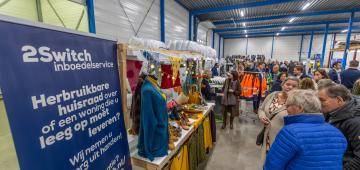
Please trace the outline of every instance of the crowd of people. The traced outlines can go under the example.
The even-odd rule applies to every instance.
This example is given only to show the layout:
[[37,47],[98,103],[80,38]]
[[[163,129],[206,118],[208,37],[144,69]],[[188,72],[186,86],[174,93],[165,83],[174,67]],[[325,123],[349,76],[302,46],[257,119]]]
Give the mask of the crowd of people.
[[[304,65],[298,62],[276,62],[264,63],[246,62],[238,64],[229,74],[223,89],[224,94],[222,102],[224,106],[223,125],[224,129],[226,125],[227,112],[231,113],[230,124],[230,128],[233,129],[233,122],[234,117],[233,108],[236,104],[236,98],[242,89],[238,87],[241,80],[241,76],[244,71],[253,71],[262,72],[261,76],[266,76],[269,93],[261,103],[257,110],[256,110],[260,120],[264,126],[263,130],[259,133],[256,143],[261,146],[261,161],[264,169],[274,170],[275,169],[335,169],[356,170],[360,170],[360,78],[359,61],[353,59],[347,69],[342,70],[341,63],[335,62],[329,70],[319,69],[310,72],[306,72]],[[218,65],[217,63],[212,70],[212,74],[219,75],[217,71]]]

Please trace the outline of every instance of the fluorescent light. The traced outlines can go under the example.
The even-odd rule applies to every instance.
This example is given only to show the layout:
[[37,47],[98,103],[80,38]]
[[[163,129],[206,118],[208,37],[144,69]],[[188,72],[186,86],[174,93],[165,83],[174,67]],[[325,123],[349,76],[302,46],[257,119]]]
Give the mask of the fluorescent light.
[[306,10],[311,4],[312,3],[308,2],[303,6],[302,10]]
[[248,36],[246,33],[245,37],[247,38]]
[[283,27],[282,26],[281,31],[283,31],[287,28],[285,27]]
[[244,22],[242,23],[243,27],[246,27],[246,23]]
[[276,36],[279,36],[280,33],[277,33]]
[[291,23],[296,19],[294,18],[292,18],[288,21]]
[[247,30],[244,30],[245,33],[247,33]]
[[243,16],[244,18],[244,11],[242,11],[240,13],[242,18]]
[[343,33],[348,32],[348,29],[346,29],[344,30],[340,31]]

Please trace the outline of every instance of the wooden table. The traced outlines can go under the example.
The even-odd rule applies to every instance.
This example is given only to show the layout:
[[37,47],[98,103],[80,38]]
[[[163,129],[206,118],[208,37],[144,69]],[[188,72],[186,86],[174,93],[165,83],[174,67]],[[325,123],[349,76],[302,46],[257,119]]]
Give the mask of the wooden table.
[[[150,161],[149,159],[145,158],[142,157],[138,155],[138,151],[135,146],[135,148],[130,150],[131,157],[132,161],[132,165],[144,168],[148,170],[161,170],[164,166],[168,165],[167,164],[190,137],[195,131],[196,130],[193,124],[189,129],[190,130],[186,130],[182,129],[182,135],[178,141],[174,143],[175,145],[175,149],[171,151],[168,151],[168,155],[163,157],[158,157],[153,160],[155,161]],[[213,108],[215,104],[213,103],[206,103],[208,104],[205,108],[207,109],[202,113],[204,114],[202,121],[205,119]],[[137,144],[137,138],[132,136],[129,136],[129,143],[131,142],[136,142]],[[191,119],[190,118],[190,122],[195,122],[195,120]],[[134,143],[132,143],[130,147],[131,149],[131,146],[134,146]]]

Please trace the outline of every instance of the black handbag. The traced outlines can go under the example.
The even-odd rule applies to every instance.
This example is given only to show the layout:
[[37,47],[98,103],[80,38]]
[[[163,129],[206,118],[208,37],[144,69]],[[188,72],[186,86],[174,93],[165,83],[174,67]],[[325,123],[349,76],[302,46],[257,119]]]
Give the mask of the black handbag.
[[[264,126],[263,128],[257,136],[256,141],[256,145],[261,146],[263,144],[264,140],[264,135],[266,127]],[[286,110],[284,109],[279,109],[279,110],[272,114],[272,117],[271,115],[270,120],[272,120],[276,115],[282,111]]]
[[266,129],[264,126],[263,128],[257,136],[256,141],[256,145],[260,146],[261,145],[263,144],[264,138],[265,129]]

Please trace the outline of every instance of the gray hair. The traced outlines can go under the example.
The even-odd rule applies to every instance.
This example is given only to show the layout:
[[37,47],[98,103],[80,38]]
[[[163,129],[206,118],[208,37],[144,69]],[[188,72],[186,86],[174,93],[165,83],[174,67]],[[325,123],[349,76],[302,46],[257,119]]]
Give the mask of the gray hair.
[[288,93],[288,98],[286,102],[286,106],[295,105],[300,107],[303,108],[304,112],[304,114],[321,114],[321,103],[318,97],[316,96],[314,91],[312,90],[301,90],[295,89],[297,90],[293,90]]
[[349,90],[343,85],[335,84],[337,85],[330,86],[326,88],[325,89],[327,93],[327,95],[331,98],[341,97],[344,101],[350,101],[352,98],[352,96]]
[[320,80],[319,80],[317,84],[318,84],[318,90],[320,91],[321,89],[328,88],[328,87],[336,85],[337,84],[330,79],[322,79]]
[[293,76],[291,76],[287,77],[282,83],[281,86],[283,86],[286,82],[290,80],[295,81],[296,81],[299,85],[300,81],[297,77]]

